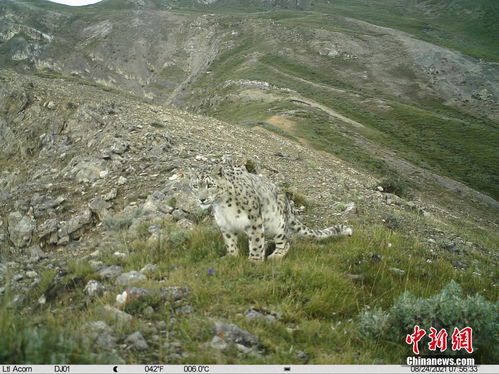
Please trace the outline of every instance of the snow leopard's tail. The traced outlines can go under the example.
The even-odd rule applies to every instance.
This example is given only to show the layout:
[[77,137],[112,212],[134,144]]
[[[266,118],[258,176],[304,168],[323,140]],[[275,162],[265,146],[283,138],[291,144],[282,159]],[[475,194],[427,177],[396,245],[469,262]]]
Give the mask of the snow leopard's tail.
[[289,221],[289,227],[290,231],[297,234],[301,236],[313,237],[319,239],[321,239],[338,236],[352,236],[353,231],[352,228],[342,224],[338,224],[321,230],[311,229],[306,226],[295,218]]

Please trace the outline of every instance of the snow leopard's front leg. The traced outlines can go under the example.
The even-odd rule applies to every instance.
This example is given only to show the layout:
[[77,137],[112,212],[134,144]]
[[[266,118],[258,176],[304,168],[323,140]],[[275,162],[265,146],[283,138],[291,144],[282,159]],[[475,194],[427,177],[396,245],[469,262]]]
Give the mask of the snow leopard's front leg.
[[237,234],[229,232],[230,231],[221,230],[226,248],[227,250],[227,254],[231,256],[237,256],[239,252],[239,250],[237,244]]
[[246,233],[248,237],[249,243],[249,260],[255,262],[263,262],[265,258],[265,243],[264,232],[263,219],[260,218],[254,222],[246,229]]

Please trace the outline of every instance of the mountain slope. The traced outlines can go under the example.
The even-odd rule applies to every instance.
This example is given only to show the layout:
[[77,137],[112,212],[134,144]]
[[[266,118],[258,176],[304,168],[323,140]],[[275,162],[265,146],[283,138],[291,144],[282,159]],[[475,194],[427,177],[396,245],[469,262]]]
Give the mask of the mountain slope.
[[[293,123],[292,129],[278,129],[316,148],[330,152],[379,174],[401,174],[408,178],[407,162],[419,167],[464,183],[497,199],[497,146],[499,139],[497,124],[497,106],[499,71],[497,63],[476,60],[459,52],[424,42],[402,32],[357,20],[352,17],[403,29],[421,38],[421,27],[412,30],[401,26],[407,15],[421,17],[430,25],[443,25],[441,17],[468,17],[471,13],[477,19],[494,16],[494,6],[485,1],[474,4],[452,2],[447,8],[430,2],[377,2],[374,17],[364,2],[315,2],[310,6],[305,2],[256,1],[243,4],[237,1],[140,1],[118,2],[111,0],[92,6],[75,9],[36,0],[7,2],[0,5],[1,28],[0,63],[18,69],[48,70],[75,76],[129,92],[155,101],[187,108],[239,124],[263,122],[270,129],[275,118]],[[330,115],[333,111],[344,117],[362,124],[363,128],[354,128]],[[484,41],[478,34],[468,33],[465,38]],[[248,92],[247,80],[261,81]],[[426,39],[436,42],[439,37],[432,31]],[[301,103],[311,100],[319,104],[311,108]],[[277,95],[266,90],[272,86],[277,87]],[[488,31],[495,23],[483,22]],[[388,12],[393,6],[401,12]],[[489,43],[485,49],[494,51]]]
[[[485,338],[493,335],[487,328],[495,301],[495,270],[497,263],[497,211],[448,191],[440,197],[423,191],[410,200],[378,191],[379,180],[328,153],[315,150],[259,126],[244,128],[200,115],[162,106],[72,77],[28,75],[2,69],[0,92],[0,208],[0,357],[3,362],[48,363],[56,357],[59,363],[265,363],[402,363],[410,349],[404,342],[405,327],[392,326],[402,337],[366,337],[370,310],[389,309],[406,290],[425,299],[455,279],[467,295],[473,295],[483,310],[472,309],[471,323],[477,330],[475,356],[479,363],[493,363],[497,356]],[[326,242],[293,241],[289,258],[256,266],[243,256],[232,259],[223,258],[223,242],[209,215],[199,211],[185,186],[189,168],[216,163],[224,153],[271,178],[294,198],[304,221],[315,228],[344,221],[355,228],[353,238]],[[452,296],[461,305],[468,305],[470,299]],[[231,341],[232,333],[245,339]]]

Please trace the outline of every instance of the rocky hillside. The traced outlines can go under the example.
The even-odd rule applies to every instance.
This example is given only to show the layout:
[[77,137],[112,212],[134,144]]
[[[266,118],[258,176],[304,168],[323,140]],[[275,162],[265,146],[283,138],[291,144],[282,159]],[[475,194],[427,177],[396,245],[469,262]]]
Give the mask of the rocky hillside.
[[[146,98],[156,103],[174,105],[243,126],[262,124],[312,147],[332,153],[377,174],[423,175],[422,186],[435,183],[447,189],[451,183],[439,177],[450,177],[497,200],[497,106],[499,70],[495,57],[484,52],[497,50],[483,35],[493,34],[496,23],[490,21],[497,8],[484,0],[480,4],[442,7],[430,1],[402,2],[377,1],[377,6],[394,16],[388,19],[382,11],[371,16],[362,3],[282,1],[151,1],[105,1],[96,5],[74,9],[39,0],[1,2],[0,7],[0,65],[23,71],[35,71],[77,77]],[[484,27],[454,31],[451,19],[465,19],[470,14]],[[461,41],[449,48],[442,38],[446,34],[458,35]],[[442,29],[430,28],[438,24]]]

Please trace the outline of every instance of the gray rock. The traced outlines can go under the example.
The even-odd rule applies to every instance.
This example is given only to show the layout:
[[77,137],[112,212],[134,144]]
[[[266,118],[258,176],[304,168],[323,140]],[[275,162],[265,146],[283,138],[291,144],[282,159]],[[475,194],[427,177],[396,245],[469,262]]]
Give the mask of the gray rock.
[[56,207],[63,203],[66,199],[62,196],[57,197],[59,198],[54,199],[48,196],[36,194],[31,198],[30,204],[33,208],[35,217],[39,217],[45,214],[45,211]]
[[165,195],[161,191],[156,191],[148,196],[142,207],[143,213],[145,215],[163,215],[170,214],[174,208],[167,204],[167,200]]
[[153,274],[158,268],[158,265],[154,264],[146,264],[140,271],[142,274],[149,275]]
[[148,349],[148,345],[142,334],[138,331],[128,336],[125,340],[125,342],[129,344],[131,349],[142,350],[146,350]]
[[390,193],[385,193],[383,196],[384,199],[387,204],[390,204],[401,205],[403,200],[398,196],[394,194]]
[[276,313],[261,311],[258,310],[253,308],[249,308],[251,309],[246,310],[244,314],[246,319],[249,321],[259,320],[271,323],[276,322],[277,318],[278,320],[278,316]]
[[86,210],[79,214],[73,217],[67,222],[60,222],[60,227],[58,233],[60,240],[64,239],[64,242],[68,236],[74,239],[78,239],[82,234],[81,230],[83,227],[91,222],[91,217],[92,213],[88,208]]
[[118,179],[117,184],[121,186],[122,185],[126,184],[127,182],[127,178],[126,178],[122,176],[121,175]]
[[33,279],[37,277],[38,275],[39,274],[32,270],[28,271],[27,270],[26,275],[27,277]]
[[133,319],[132,315],[129,314],[109,305],[105,305],[103,308],[103,312],[104,316],[105,316],[111,320],[116,323],[122,324],[126,324],[130,323]]
[[160,296],[162,299],[166,299],[170,301],[179,301],[187,296],[192,292],[187,287],[171,286],[169,287],[164,287],[160,289]]
[[99,275],[103,278],[106,279],[114,279],[118,277],[123,272],[123,268],[121,266],[117,265],[112,265],[103,268],[98,271]]
[[84,333],[95,345],[108,350],[115,348],[116,344],[116,338],[112,335],[112,331],[110,327],[103,321],[96,321],[85,324],[83,328]]
[[187,214],[184,210],[178,209],[177,209],[173,211],[171,215],[175,221],[179,222],[182,220],[183,220],[187,219],[188,213]]
[[95,280],[90,280],[85,287],[84,290],[85,293],[90,296],[95,296],[102,295],[105,289],[103,285],[99,282]]
[[93,182],[100,178],[100,175],[102,171],[106,170],[105,164],[102,160],[92,159],[83,159],[77,163],[74,167],[69,170],[68,175],[72,176],[79,183],[86,183]]
[[296,352],[296,354],[297,358],[306,362],[309,360],[309,356],[308,355],[305,351],[300,350]]
[[153,307],[151,306],[147,306],[144,310],[143,312],[146,317],[150,317],[154,315],[154,311],[155,312]]
[[182,348],[182,343],[178,341],[169,341],[164,344],[164,350],[169,353],[168,354],[165,358],[166,362],[167,361],[177,360],[187,356],[187,354]]
[[214,336],[209,344],[210,347],[217,350],[223,350],[227,348],[228,346],[227,342],[223,339],[218,336]]
[[365,276],[361,274],[346,274],[345,276],[350,279],[358,281],[363,281],[365,280]]
[[114,256],[118,258],[126,258],[127,256],[127,254],[123,252],[122,252],[117,251],[113,253],[113,257]]
[[97,271],[101,270],[105,267],[103,262],[99,260],[89,260],[89,264],[91,268],[95,271]]
[[159,321],[158,321],[156,325],[159,330],[166,330],[167,328],[167,323],[163,320]]
[[57,242],[58,245],[65,245],[69,244],[70,240],[70,239],[69,235],[64,235],[60,237],[59,238]]
[[25,215],[24,216],[19,212],[13,212],[8,215],[7,221],[8,225],[9,238],[13,245],[19,248],[26,247],[31,243],[33,232],[36,227],[36,221],[32,217]]
[[118,190],[116,189],[118,188],[112,188],[109,192],[101,196],[105,201],[114,200],[112,199],[116,198]]
[[122,154],[126,152],[129,148],[129,144],[126,140],[119,138],[114,138],[111,146],[109,149],[111,153],[120,154]]
[[[49,237],[51,234],[56,233],[59,227],[59,222],[55,219],[48,219],[37,228],[38,236],[41,240],[42,239],[46,237]],[[54,238],[50,237],[48,242],[52,242]],[[57,242],[57,233],[55,236],[55,242]],[[56,243],[51,243],[54,244]]]
[[199,209],[198,203],[191,192],[188,183],[182,180],[177,181],[173,181],[168,183],[161,191],[165,196],[166,201],[175,201],[175,208],[179,209],[183,211],[193,213]]
[[116,283],[120,285],[129,285],[134,284],[138,282],[147,280],[147,277],[143,274],[137,271],[129,271],[131,272],[121,274],[116,280]]
[[222,336],[225,341],[230,344],[239,344],[246,347],[250,348],[255,347],[260,347],[262,344],[258,338],[247,331],[240,328],[234,324],[217,321],[214,325],[215,336]]
[[30,259],[28,259],[32,262],[36,262],[39,261],[39,260],[47,257],[47,254],[37,245],[32,245],[34,246],[30,246],[27,250],[27,252],[30,256]]
[[143,298],[147,297],[151,295],[151,292],[148,290],[144,288],[141,288],[132,286],[128,286],[125,290],[126,291],[128,296],[132,298]]
[[98,216],[99,220],[103,220],[105,218],[110,216],[109,209],[110,209],[112,205],[101,197],[97,196],[92,199],[88,205],[89,209]]
[[0,278],[2,278],[5,273],[6,273],[8,268],[6,264],[0,263]]
[[194,222],[186,218],[183,218],[179,220],[178,219],[177,226],[181,228],[190,230],[191,229],[195,226]]

